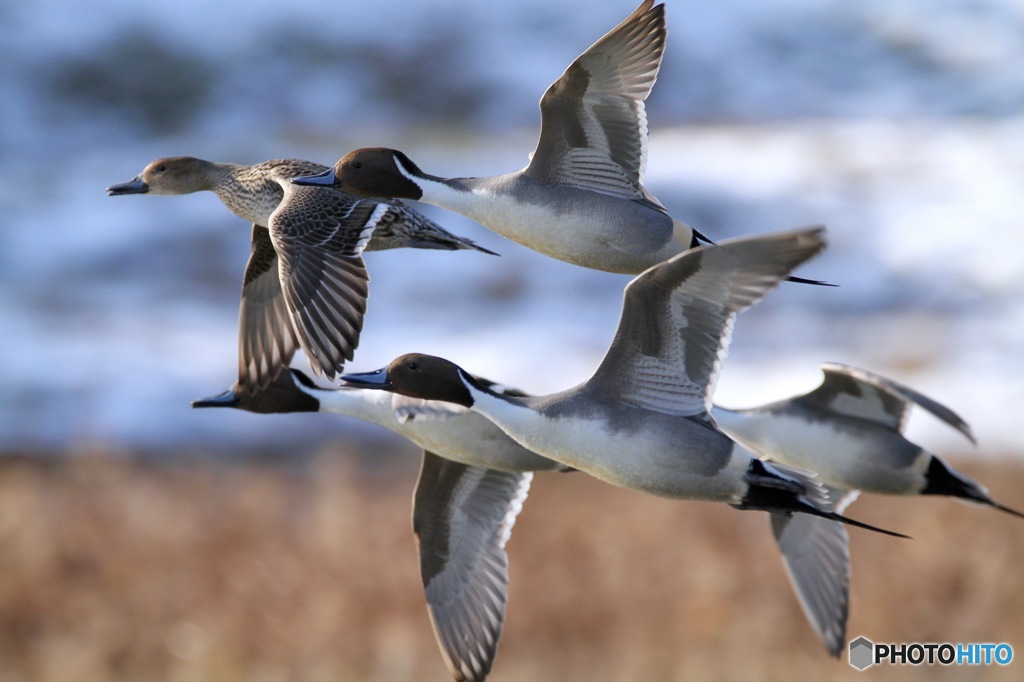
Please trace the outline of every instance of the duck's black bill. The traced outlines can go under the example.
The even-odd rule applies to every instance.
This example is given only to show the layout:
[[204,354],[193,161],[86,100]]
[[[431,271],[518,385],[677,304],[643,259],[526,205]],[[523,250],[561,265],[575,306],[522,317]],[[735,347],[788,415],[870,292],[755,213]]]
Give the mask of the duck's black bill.
[[345,374],[340,377],[349,386],[376,389],[389,389],[393,387],[389,380],[387,368],[383,368],[372,372],[362,373]]
[[111,186],[106,189],[108,196],[112,196],[134,194],[144,194],[149,192],[149,186],[138,177],[128,182],[118,184]]
[[298,185],[315,186],[335,186],[337,183],[334,169],[330,169],[321,173],[313,175],[299,177],[291,179],[291,183]]
[[238,405],[240,401],[237,395],[231,390],[227,390],[217,395],[198,400],[192,401],[190,405],[194,408],[221,407],[234,407]]

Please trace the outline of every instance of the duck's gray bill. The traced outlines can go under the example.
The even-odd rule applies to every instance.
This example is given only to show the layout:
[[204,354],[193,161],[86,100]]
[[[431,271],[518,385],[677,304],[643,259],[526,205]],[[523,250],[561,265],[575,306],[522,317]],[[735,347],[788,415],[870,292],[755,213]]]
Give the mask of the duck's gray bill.
[[372,372],[347,374],[342,375],[341,378],[346,384],[357,387],[385,389],[392,387],[388,377],[388,372],[386,368],[382,368]]
[[106,189],[108,196],[112,196],[132,194],[143,194],[149,192],[149,186],[138,177],[128,182],[118,184],[111,186]]
[[233,407],[239,405],[239,400],[235,393],[231,390],[227,390],[217,395],[198,400],[192,401],[190,405],[194,408],[219,407]]

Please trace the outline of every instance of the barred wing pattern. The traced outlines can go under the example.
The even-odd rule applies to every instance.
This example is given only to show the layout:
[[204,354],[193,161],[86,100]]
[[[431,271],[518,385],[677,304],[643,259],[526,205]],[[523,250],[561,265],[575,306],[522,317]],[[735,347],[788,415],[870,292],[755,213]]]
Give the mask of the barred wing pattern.
[[419,547],[422,577],[430,616],[441,651],[455,679],[462,681],[482,681],[489,672],[503,627],[508,583],[508,559],[504,547],[530,486],[532,473],[513,473],[455,463],[425,451],[420,477],[414,497],[413,524]]
[[542,124],[540,138],[526,171],[527,175],[543,183],[572,185],[618,197],[643,201],[660,210],[665,210],[642,186],[647,154],[648,129],[644,102],[653,87],[663,57],[666,35],[663,4],[652,8],[653,0],[645,0],[633,14],[593,45],[570,65],[563,75],[548,88],[541,100]]

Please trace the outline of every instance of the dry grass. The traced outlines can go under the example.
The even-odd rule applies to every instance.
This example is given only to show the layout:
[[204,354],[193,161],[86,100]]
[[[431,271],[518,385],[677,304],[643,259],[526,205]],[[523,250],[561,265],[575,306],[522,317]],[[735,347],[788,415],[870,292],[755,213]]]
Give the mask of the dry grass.
[[[301,474],[270,466],[154,466],[89,456],[48,464],[22,459],[0,459],[0,682],[128,680],[206,681],[349,680],[449,680],[433,641],[420,589],[408,517],[415,470],[411,464],[387,478],[362,476],[342,453],[330,453]],[[580,474],[539,475],[510,544],[512,583],[506,631],[491,680],[655,680],[942,679],[1021,679],[1020,660],[1008,669],[875,669],[861,674],[825,655],[802,618],[761,515],[706,504],[671,502],[611,488]],[[854,576],[850,636],[863,634],[877,641],[1006,641],[1024,659],[1024,523],[999,513],[937,499],[909,500],[864,498],[850,509],[855,517],[914,535],[910,542],[853,530]],[[1009,504],[1023,507],[1024,465],[987,462],[962,467]]]

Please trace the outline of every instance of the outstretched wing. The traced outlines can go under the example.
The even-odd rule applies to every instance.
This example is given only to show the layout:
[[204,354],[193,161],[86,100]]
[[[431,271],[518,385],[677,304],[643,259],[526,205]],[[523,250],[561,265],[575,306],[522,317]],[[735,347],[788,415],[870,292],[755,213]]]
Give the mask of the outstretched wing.
[[389,209],[389,205],[369,200],[351,198],[329,189],[288,185],[285,199],[271,217],[270,233],[279,258],[281,287],[301,345],[315,373],[325,373],[331,380],[352,357],[358,342],[365,314],[369,280],[361,255],[379,220]]
[[821,228],[727,241],[718,245],[692,249],[644,271],[627,286],[620,321],[613,343],[587,388],[639,407],[678,416],[704,415],[710,408],[710,398],[722,357],[726,354],[735,315],[760,300],[796,267],[825,247]]
[[572,185],[615,196],[643,201],[662,210],[661,204],[644,190],[642,183],[646,163],[648,131],[644,101],[654,85],[664,52],[666,34],[663,4],[652,8],[653,0],[645,0],[629,17],[593,45],[570,65],[563,75],[548,88],[541,100],[542,126],[538,144],[525,171],[527,175],[544,183]]
[[244,274],[239,320],[239,388],[252,394],[265,389],[277,378],[282,368],[288,365],[297,346],[297,340],[280,284],[278,257],[267,229],[254,224],[252,234],[252,251]]
[[[770,518],[772,532],[780,551],[786,570],[806,617],[832,656],[838,656],[845,643],[849,603],[850,562],[847,531],[843,523],[807,514],[786,515],[772,512]],[[836,488],[828,488],[828,500],[816,499],[815,504],[824,510],[840,513],[858,496],[858,491],[847,491]]]
[[491,667],[504,622],[508,580],[508,558],[504,548],[533,478],[531,473],[513,473],[455,463],[425,451],[421,472],[414,499],[413,526],[418,542],[422,577],[430,616],[441,651],[456,680],[484,680]]
[[934,400],[898,382],[861,369],[837,363],[823,363],[822,368],[824,375],[823,383],[813,391],[795,400],[812,405],[820,410],[865,419],[899,431],[904,429],[911,407],[916,404],[960,432],[973,443],[975,440],[968,424],[955,412]]

